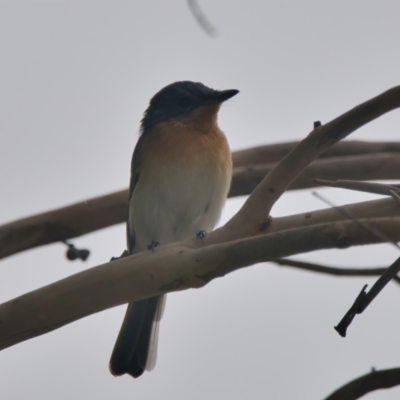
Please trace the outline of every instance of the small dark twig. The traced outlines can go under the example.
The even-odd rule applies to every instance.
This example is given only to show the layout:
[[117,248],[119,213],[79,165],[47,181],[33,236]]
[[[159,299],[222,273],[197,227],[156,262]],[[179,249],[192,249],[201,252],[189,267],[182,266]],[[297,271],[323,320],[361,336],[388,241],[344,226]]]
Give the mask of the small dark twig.
[[353,304],[342,319],[337,326],[333,328],[338,332],[341,337],[346,337],[346,332],[348,327],[354,319],[355,315],[359,313],[360,307],[362,303],[366,296],[366,289],[368,285],[364,285],[362,289]]
[[73,261],[77,259],[81,259],[82,261],[86,261],[90,254],[90,251],[86,249],[77,249],[73,244],[66,241],[63,241],[64,244],[68,246],[68,250],[66,252],[66,258],[71,261]]
[[375,283],[371,288],[367,294],[365,291],[367,285],[365,285],[352,306],[340,322],[335,328],[335,329],[342,337],[346,337],[346,331],[353,319],[356,314],[361,314],[390,281],[395,278],[400,270],[400,256],[382,275]]
[[371,372],[353,380],[343,386],[324,399],[327,400],[355,400],[360,398],[366,394],[379,389],[385,389],[400,385],[400,368],[394,368],[378,371],[373,368]]
[[380,292],[393,278],[397,276],[397,275],[400,270],[400,256],[385,272],[375,283],[371,288],[367,294],[364,300],[360,306],[359,313],[362,313]]
[[190,10],[198,23],[201,27],[209,36],[214,37],[217,35],[217,29],[210,23],[205,15],[200,8],[196,0],[187,0],[188,5]]

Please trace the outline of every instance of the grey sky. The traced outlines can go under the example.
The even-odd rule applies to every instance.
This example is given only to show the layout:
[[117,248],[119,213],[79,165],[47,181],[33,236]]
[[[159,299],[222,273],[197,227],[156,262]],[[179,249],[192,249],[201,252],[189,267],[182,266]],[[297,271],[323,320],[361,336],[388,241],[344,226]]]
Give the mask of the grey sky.
[[[200,81],[216,89],[238,88],[241,93],[221,108],[220,124],[227,135],[233,150],[260,144],[301,139],[310,131],[314,120],[327,121],[400,82],[400,2],[370,1],[246,1],[198,0],[201,7],[220,33],[213,39],[204,34],[190,14],[185,1],[142,1],[123,2],[111,1],[0,2],[0,120],[1,142],[0,151],[1,223],[123,188],[128,185],[130,157],[138,134],[138,123],[150,97],[165,84],[184,79]],[[400,365],[400,351],[398,347],[400,289],[393,284],[353,323],[345,340],[332,329],[368,279],[337,279],[264,264],[248,268],[213,282],[204,288],[169,295],[160,333],[159,355],[155,370],[139,379],[111,377],[107,364],[126,307],[120,307],[84,319],[53,332],[0,352],[1,394],[4,399],[201,399],[320,399],[345,382],[374,368],[381,369]],[[75,244],[93,251],[87,263],[67,263],[61,243],[4,259],[0,271],[0,299],[4,301],[104,261],[125,249],[125,228],[121,225],[74,240]],[[400,255],[389,244],[341,251],[325,251],[296,257],[335,265],[384,266]],[[400,112],[396,111],[355,132],[350,138],[364,140],[399,140]],[[325,207],[307,191],[287,193],[273,209],[273,215],[285,215]],[[319,190],[338,204],[373,198],[340,190]],[[365,399],[398,399],[400,389],[367,395]],[[228,220],[244,199],[229,200],[222,221]]]

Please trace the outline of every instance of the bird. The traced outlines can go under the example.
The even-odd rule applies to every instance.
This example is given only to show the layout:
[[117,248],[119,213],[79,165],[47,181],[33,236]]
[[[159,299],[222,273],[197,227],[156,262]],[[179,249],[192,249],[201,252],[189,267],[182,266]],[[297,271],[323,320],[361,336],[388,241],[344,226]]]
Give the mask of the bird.
[[[206,233],[214,229],[219,220],[230,187],[232,175],[232,158],[227,139],[217,122],[218,112],[222,103],[239,93],[237,89],[221,90],[214,90],[199,82],[185,81],[178,81],[165,86],[152,97],[141,121],[139,138],[132,155],[127,226],[127,239],[128,253],[133,254],[144,251],[157,251],[157,246],[194,238],[204,240]],[[110,372],[115,376],[127,374],[135,378],[154,368],[156,360],[159,326],[165,304],[166,294],[134,302],[129,304],[109,362]]]

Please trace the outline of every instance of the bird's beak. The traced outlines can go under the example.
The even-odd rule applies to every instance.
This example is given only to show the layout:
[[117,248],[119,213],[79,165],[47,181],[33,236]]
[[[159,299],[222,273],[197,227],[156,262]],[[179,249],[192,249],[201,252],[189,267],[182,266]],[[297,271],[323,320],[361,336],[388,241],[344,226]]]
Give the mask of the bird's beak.
[[240,90],[232,89],[228,89],[230,90],[226,90],[218,91],[214,98],[217,102],[221,103],[231,98],[240,92],[238,91]]

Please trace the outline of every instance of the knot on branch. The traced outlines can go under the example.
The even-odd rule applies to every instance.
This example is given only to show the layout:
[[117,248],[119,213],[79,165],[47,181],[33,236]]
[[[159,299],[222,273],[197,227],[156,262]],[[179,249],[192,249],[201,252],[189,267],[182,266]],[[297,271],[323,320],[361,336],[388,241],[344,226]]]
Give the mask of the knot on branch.
[[73,244],[69,243],[66,241],[63,242],[68,246],[68,250],[66,252],[66,257],[68,260],[73,261],[77,259],[81,259],[82,261],[86,261],[90,254],[90,251],[86,249],[77,249]]

